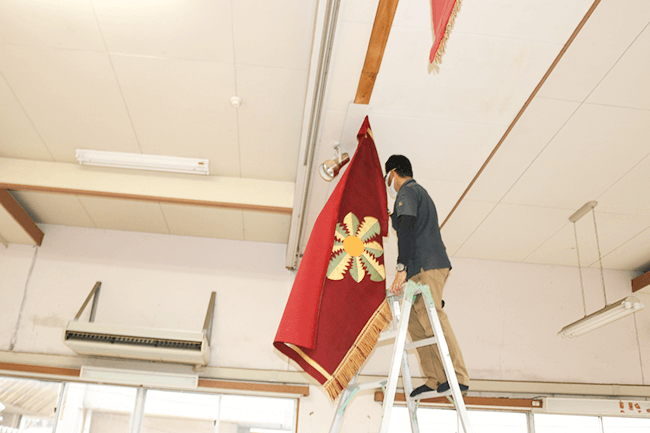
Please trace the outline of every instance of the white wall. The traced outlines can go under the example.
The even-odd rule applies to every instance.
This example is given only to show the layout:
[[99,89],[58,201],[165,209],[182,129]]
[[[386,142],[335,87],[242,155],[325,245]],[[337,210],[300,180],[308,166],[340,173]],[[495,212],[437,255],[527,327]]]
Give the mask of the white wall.
[[[445,307],[463,352],[471,378],[493,380],[536,381],[627,384],[650,384],[650,294],[636,294],[647,307],[636,314],[577,338],[564,338],[556,334],[562,327],[583,317],[584,313],[578,268],[455,258],[452,262],[453,268],[443,294],[446,303]],[[583,269],[587,314],[604,307],[604,303],[600,269]],[[604,270],[608,302],[613,302],[631,294],[630,280],[636,273]],[[381,374],[389,348],[378,348],[363,371],[368,374]],[[420,375],[416,360],[414,371]]]
[[[283,267],[286,245],[208,239],[44,225],[45,239],[39,251],[29,285],[15,351],[73,355],[62,343],[61,334],[66,322],[72,319],[95,282],[100,279],[103,283],[96,321],[115,323],[197,330],[201,329],[211,290],[217,291],[216,323],[213,336],[214,348],[212,366],[275,370],[292,369],[285,357],[273,349],[272,342],[293,281],[293,274]],[[583,311],[578,270],[573,268],[452,258],[454,268],[445,290],[446,308],[464,353],[471,377],[476,379],[636,384],[650,384],[650,294],[638,295],[648,307],[635,315],[576,339],[564,339],[556,335],[563,326],[582,317]],[[8,350],[34,251],[32,247],[11,245],[0,253],[0,350]],[[312,386],[311,395],[301,402],[301,431],[327,431],[334,408],[320,388]],[[635,274],[629,272],[605,271],[608,300],[613,301],[631,293],[630,280]],[[585,287],[588,313],[600,308],[603,304],[599,270],[585,270]],[[369,395],[355,400],[360,418],[351,423],[357,430],[365,425],[374,426],[381,411]],[[389,354],[388,348],[378,348],[363,369],[365,374],[386,374]]]
[[[73,355],[63,343],[61,336],[66,322],[72,320],[96,281],[103,281],[95,322],[193,330],[201,331],[211,291],[217,291],[217,305],[213,338],[214,348],[212,365],[264,369],[288,369],[287,361],[273,350],[272,343],[294,277],[284,266],[285,245],[231,241],[44,225],[45,239],[39,250],[29,285],[15,351]],[[2,295],[0,310],[0,350],[8,350],[34,249],[26,246],[10,245],[8,249],[0,249],[0,288]],[[87,310],[81,320],[87,320]]]

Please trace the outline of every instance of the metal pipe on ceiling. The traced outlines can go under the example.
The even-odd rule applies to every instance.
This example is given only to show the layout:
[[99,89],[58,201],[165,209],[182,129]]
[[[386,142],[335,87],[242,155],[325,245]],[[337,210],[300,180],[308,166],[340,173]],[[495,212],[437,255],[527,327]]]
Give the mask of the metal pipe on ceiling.
[[[299,198],[295,204],[292,219],[298,220],[295,225],[293,221],[287,249],[286,264],[287,269],[295,270],[298,264],[301,243],[305,227],[306,212],[313,168],[316,146],[318,142],[322,111],[330,63],[340,4],[340,0],[327,0],[323,17],[323,26],[313,84],[313,96],[311,100],[310,116],[307,126],[304,158],[302,164],[304,172],[303,183],[296,185],[296,191],[300,190]],[[295,212],[297,207],[299,211]]]

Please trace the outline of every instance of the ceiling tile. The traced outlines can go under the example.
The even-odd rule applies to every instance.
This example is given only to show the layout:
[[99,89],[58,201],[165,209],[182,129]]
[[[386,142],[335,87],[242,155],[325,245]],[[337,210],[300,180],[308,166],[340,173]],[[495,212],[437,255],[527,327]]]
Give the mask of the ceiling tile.
[[266,212],[243,211],[244,221],[244,237],[246,241],[266,242],[287,244],[288,240],[291,219],[291,215]]
[[603,79],[587,99],[587,102],[601,104],[638,108],[650,110],[650,72],[650,27],[646,27],[639,37],[633,43],[616,64]]
[[494,208],[497,204],[481,201],[468,200],[464,199],[459,205],[450,218],[444,225],[441,230],[443,240],[447,249],[448,254],[453,257],[456,253]]
[[468,183],[473,178],[497,143],[503,132],[503,128],[499,126],[414,117],[392,116],[371,114],[370,119],[378,151],[382,165],[391,154],[400,153],[410,157],[416,179],[422,178]]
[[[598,243],[593,222],[593,217],[591,213],[586,215],[576,223],[576,228],[581,266],[599,267],[598,256],[598,244],[599,243],[602,256],[604,257],[624,244],[631,240],[645,230],[650,227],[650,217],[622,215],[596,212],[596,220],[598,231]],[[567,220],[566,225],[526,258],[524,262],[572,266],[577,266],[576,242],[573,224]]]
[[0,45],[0,70],[43,139],[51,153],[57,161],[75,162],[75,148],[84,148],[131,152],[139,152],[137,142],[107,54],[84,51],[44,49]]
[[565,225],[568,217],[566,210],[528,206],[522,206],[503,204],[499,203],[454,256],[512,261],[522,261],[540,245],[546,241]]
[[240,0],[233,3],[233,18],[234,42],[237,65],[247,65],[306,70],[309,66],[310,55],[314,32],[314,26],[317,0],[285,0],[280,3],[276,2],[261,2],[253,0]]
[[209,159],[211,174],[222,176],[240,176],[240,164],[237,137],[237,112],[230,104],[230,98],[235,95],[234,66],[223,63],[123,56],[112,56],[115,69],[143,153]]
[[225,239],[240,240],[244,240],[243,223],[243,216],[241,210],[210,207],[183,205],[161,203],[160,205],[171,234],[177,235],[203,237],[208,237]]
[[623,176],[643,158],[648,154],[647,138],[650,134],[650,111],[583,104],[503,199],[504,202],[537,206],[563,208],[575,211],[588,201],[595,199]]
[[[356,148],[358,142],[355,135],[354,137],[342,137],[342,132],[346,122],[346,111],[336,110],[327,110],[322,113],[320,132],[320,138],[317,142],[316,146],[317,150],[315,155],[319,162],[332,158],[335,154],[334,143],[338,141],[341,146],[341,151],[349,153],[351,157]],[[302,164],[303,160],[298,162]],[[359,123],[359,128],[362,126]]]
[[3,0],[0,15],[0,43],[19,45],[95,51],[105,51],[104,46],[90,0],[67,0],[63,2],[48,0]]
[[431,30],[403,28],[398,27],[392,30],[385,52],[381,70],[377,78],[371,102],[376,114],[391,114],[451,120],[466,122],[508,126],[541,79],[560,50],[562,45],[514,39],[456,33],[449,39],[440,74],[428,73],[428,54],[431,43]]
[[0,74],[0,113],[0,156],[4,157],[30,159],[45,160],[51,160],[53,159],[47,148],[39,136],[33,125],[4,79]]
[[647,272],[650,268],[650,228],[645,230],[603,258],[603,265],[605,268],[626,270],[631,269],[642,272]]
[[153,233],[168,234],[169,231],[159,204],[160,203],[111,198],[84,196],[79,196],[79,199],[95,224],[97,228],[106,229],[132,231],[136,231],[148,233]]
[[650,155],[644,158],[604,193],[598,198],[599,204],[598,211],[633,215],[641,215],[650,216],[650,190],[643,186],[650,185]]
[[467,185],[465,182],[443,181],[421,177],[416,174],[415,178],[418,183],[428,192],[435,204],[440,225],[444,222],[452,208],[455,206],[465,189]]
[[328,88],[325,97],[325,105],[327,109],[343,111],[347,111],[350,104],[354,101],[367,50],[373,23],[344,22],[338,24],[333,47],[333,51],[328,74]]
[[[514,2],[507,0],[463,0],[461,7],[456,19],[451,37],[458,33],[467,33],[518,39],[522,39],[559,44],[564,44],[592,4],[594,0],[581,0],[568,2],[564,0],[549,0],[541,2],[537,0],[521,0]],[[429,2],[405,2],[400,4],[394,22],[394,26],[404,26],[412,28],[421,28],[431,31],[431,8]]]
[[602,0],[539,92],[540,96],[578,101],[584,101],[587,97],[618,60],[621,55],[645,27],[650,20],[650,3],[646,0]]
[[[341,21],[345,21],[357,23],[373,24],[378,6],[380,0],[357,0],[353,1],[345,1],[341,2],[340,10],[339,14],[341,18]],[[410,4],[406,2],[400,2],[398,5],[398,11],[402,8],[404,4]],[[395,25],[395,20],[392,24]]]
[[270,180],[295,181],[296,173],[296,163],[298,158],[307,78],[307,72],[288,69],[277,69],[246,66],[237,66],[237,83],[238,93],[242,100],[242,105],[237,111],[238,116],[241,159],[241,176],[245,177]]
[[171,0],[154,1],[118,2],[111,0],[92,0],[109,53],[120,54],[150,56],[181,59],[206,60],[233,63],[231,0],[225,0],[182,2]]
[[468,193],[467,199],[483,200],[495,202],[500,201],[510,188],[534,161],[539,154],[575,111],[579,107],[579,102],[565,101],[536,97],[528,107],[497,151]]
[[76,195],[46,192],[28,191],[15,191],[11,193],[36,223],[93,228],[95,225],[87,212]]

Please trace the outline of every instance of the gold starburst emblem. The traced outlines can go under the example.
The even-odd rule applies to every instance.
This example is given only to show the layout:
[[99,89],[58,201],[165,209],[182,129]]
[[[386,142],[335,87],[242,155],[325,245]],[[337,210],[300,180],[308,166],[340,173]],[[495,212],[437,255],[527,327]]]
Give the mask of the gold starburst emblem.
[[385,280],[385,270],[384,265],[379,263],[377,258],[383,256],[383,249],[380,243],[373,240],[380,232],[380,224],[376,218],[368,216],[364,218],[361,224],[356,216],[351,212],[344,217],[343,224],[337,223],[332,255],[327,271],[327,278],[333,280],[342,280],[348,271],[356,283],[362,282],[367,273],[372,281],[379,282]]

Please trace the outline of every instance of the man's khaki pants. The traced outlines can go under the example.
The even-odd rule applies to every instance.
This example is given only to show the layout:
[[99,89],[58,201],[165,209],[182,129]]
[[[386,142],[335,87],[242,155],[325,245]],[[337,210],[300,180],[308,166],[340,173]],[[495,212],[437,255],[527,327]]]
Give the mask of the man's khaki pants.
[[[442,309],[442,295],[444,286],[449,274],[450,268],[423,271],[411,278],[414,282],[428,285],[431,291],[444,334],[459,383],[469,386],[469,378],[462,354],[446,313]],[[439,384],[447,381],[438,349],[434,344],[417,348],[423,372],[428,379],[424,384],[435,390]],[[416,341],[431,337],[434,335],[423,297],[418,295],[412,307],[408,328],[412,341]]]

